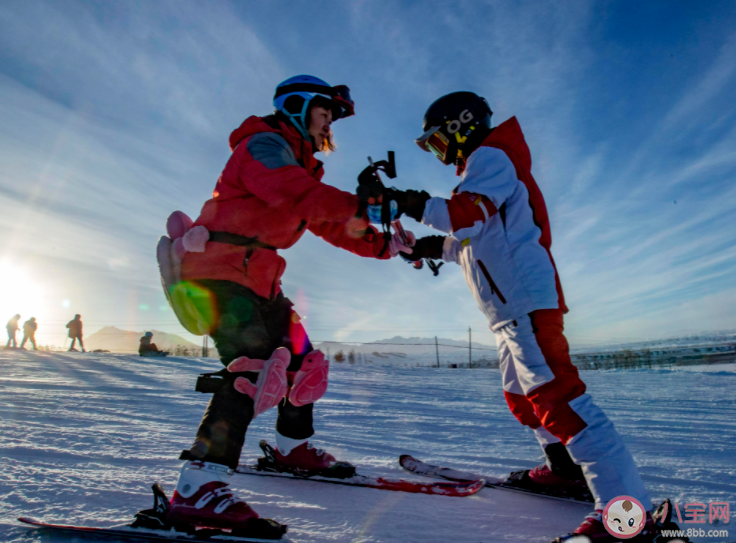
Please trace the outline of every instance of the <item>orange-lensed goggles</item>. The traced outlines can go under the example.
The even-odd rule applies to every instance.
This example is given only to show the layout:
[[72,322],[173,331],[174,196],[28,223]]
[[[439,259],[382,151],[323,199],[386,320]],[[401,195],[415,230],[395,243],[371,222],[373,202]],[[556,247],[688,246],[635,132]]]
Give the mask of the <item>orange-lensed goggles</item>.
[[428,130],[419,138],[415,141],[419,147],[428,152],[434,153],[440,160],[444,162],[447,156],[449,145],[449,139],[440,131],[440,127],[436,126]]

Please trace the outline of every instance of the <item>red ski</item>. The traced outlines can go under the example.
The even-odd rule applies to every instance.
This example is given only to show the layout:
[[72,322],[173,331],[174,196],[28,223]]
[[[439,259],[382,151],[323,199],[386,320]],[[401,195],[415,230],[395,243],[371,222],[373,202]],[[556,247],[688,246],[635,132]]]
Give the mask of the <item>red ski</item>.
[[270,471],[260,469],[258,465],[241,465],[235,470],[235,474],[286,478],[341,485],[372,488],[384,490],[449,496],[454,497],[463,497],[473,495],[483,488],[485,484],[485,480],[479,480],[464,482],[421,481],[368,476],[356,474],[351,477],[342,479],[317,476],[301,476],[286,472]]
[[516,471],[504,479],[479,475],[464,471],[434,465],[424,462],[409,455],[400,455],[399,464],[406,470],[418,475],[458,482],[483,480],[485,486],[497,489],[514,491],[554,499],[586,503],[593,502],[592,496],[587,490],[574,493],[564,493],[555,494],[525,484],[525,475],[528,470]]
[[324,483],[371,488],[393,491],[461,497],[469,496],[478,492],[485,485],[485,481],[480,480],[449,482],[409,480],[369,476],[357,474],[353,465],[345,462],[338,462],[333,466],[322,473],[308,473],[297,471],[283,471],[275,460],[275,451],[265,440],[261,440],[260,446],[264,453],[264,457],[259,458],[256,464],[250,465],[241,464],[235,469],[236,474],[297,479]]

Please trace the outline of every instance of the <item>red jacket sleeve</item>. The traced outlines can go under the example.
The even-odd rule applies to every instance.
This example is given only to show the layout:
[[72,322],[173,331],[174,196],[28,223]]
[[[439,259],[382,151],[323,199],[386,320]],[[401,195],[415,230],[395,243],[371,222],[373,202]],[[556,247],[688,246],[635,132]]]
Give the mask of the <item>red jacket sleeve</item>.
[[497,212],[497,208],[489,198],[483,195],[467,192],[462,192],[452,196],[451,200],[447,200],[447,206],[453,232],[467,228],[471,228],[478,222],[484,222]]
[[382,234],[364,220],[353,218],[346,221],[336,222],[324,222],[310,223],[308,227],[309,231],[335,246],[349,251],[362,257],[382,259],[389,259],[390,256],[387,243]]
[[275,134],[265,133],[251,136],[248,140],[240,143],[237,150],[244,153],[239,172],[239,178],[247,190],[260,199],[275,207],[289,207],[294,214],[309,220],[324,221],[343,221],[356,216],[359,204],[357,196],[325,184],[310,176],[304,168],[297,163],[292,151],[284,139]]

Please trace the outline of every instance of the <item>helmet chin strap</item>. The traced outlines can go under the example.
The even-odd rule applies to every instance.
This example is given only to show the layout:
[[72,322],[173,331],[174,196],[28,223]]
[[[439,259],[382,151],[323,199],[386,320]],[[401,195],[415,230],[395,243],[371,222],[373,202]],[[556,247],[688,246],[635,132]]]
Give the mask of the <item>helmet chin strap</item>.
[[287,111],[284,111],[291,122],[300,133],[306,140],[312,142],[311,137],[308,131],[307,119],[306,119],[310,101],[305,99],[300,114],[293,114]]

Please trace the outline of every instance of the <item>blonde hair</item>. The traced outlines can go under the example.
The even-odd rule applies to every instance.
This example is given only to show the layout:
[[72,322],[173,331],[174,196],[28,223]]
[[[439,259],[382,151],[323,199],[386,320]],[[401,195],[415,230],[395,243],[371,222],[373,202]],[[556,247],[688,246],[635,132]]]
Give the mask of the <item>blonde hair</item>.
[[322,151],[327,155],[337,150],[337,146],[334,140],[332,131],[331,130],[329,136],[323,140]]

